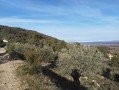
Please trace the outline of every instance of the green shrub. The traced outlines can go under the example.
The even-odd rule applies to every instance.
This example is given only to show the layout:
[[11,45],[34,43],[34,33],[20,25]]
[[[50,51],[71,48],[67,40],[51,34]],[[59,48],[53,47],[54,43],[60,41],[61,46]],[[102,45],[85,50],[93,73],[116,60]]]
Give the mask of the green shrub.
[[[21,86],[23,86],[21,87],[27,86],[27,89],[30,90],[60,90],[53,84],[55,83],[52,83],[50,79],[44,75],[40,75],[35,73],[36,74],[32,74],[33,72],[35,72],[30,70],[28,65],[26,64],[22,66],[17,69],[17,74],[20,78],[22,82]],[[30,74],[28,74],[29,72]]]
[[48,62],[53,63],[51,62],[56,62],[58,55],[57,57],[57,52],[55,52],[51,49],[53,48],[43,47],[45,48],[41,48],[40,53],[40,57],[42,61],[47,63]]
[[21,53],[22,47],[19,43],[13,44],[15,43],[10,43],[12,44],[8,44],[6,50],[8,51],[6,52],[10,54],[10,58],[16,60],[16,59],[20,59],[24,60],[25,59],[24,54],[25,53]]
[[55,38],[53,38],[49,36],[39,33],[35,31],[22,29],[23,28],[17,28],[13,27],[1,26],[0,24],[0,38],[5,38],[10,42],[14,43],[18,42],[23,44],[28,43],[33,45],[42,47],[47,46],[48,46],[52,47],[54,51],[60,50],[64,47],[66,46],[66,42],[65,42],[61,40],[59,40]]
[[67,46],[67,50],[66,48],[61,50],[61,52],[59,52],[59,58],[57,64],[57,72],[58,70],[60,74],[64,75],[68,75],[70,74],[72,69],[77,69],[82,73],[84,74],[84,72],[86,76],[86,74],[88,75],[94,73],[95,73],[95,74],[100,72],[101,74],[103,67],[104,69],[105,64],[102,63],[105,61],[105,58],[102,53],[97,50],[97,49],[93,47],[83,46],[76,44],[68,44]]
[[103,70],[103,76],[109,79],[111,76],[110,77],[111,70],[109,68],[105,68],[107,69]]
[[119,53],[115,54],[112,58],[110,63],[112,65],[110,66],[119,67]]
[[110,81],[111,80],[118,82],[119,82],[119,69],[116,67],[111,67],[110,77]]
[[119,74],[115,73],[114,76],[114,81],[115,81],[119,82]]
[[38,60],[39,56],[39,51],[31,50],[33,49],[28,49],[27,51],[26,49],[24,56],[25,54],[25,59],[29,64],[33,64],[34,62]]
[[105,46],[99,46],[97,47],[99,51],[103,53],[106,58],[108,58],[109,49],[111,49],[109,47]]
[[10,43],[12,44],[9,44],[7,48],[7,52],[9,53],[11,58],[14,59],[20,59],[24,60],[29,64],[28,67],[28,72],[31,71],[30,74],[32,74],[37,73],[37,72],[41,65],[47,63],[51,63],[54,67],[55,65],[55,63],[57,59],[57,53],[53,51],[54,50],[50,47],[47,47],[41,48],[34,45],[26,44],[14,43]]

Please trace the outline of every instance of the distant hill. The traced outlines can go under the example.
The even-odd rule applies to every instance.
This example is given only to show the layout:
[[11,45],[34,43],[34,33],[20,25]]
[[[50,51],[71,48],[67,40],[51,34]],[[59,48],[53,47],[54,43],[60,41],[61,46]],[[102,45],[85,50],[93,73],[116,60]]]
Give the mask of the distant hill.
[[35,31],[23,29],[21,28],[11,27],[0,25],[0,39],[6,39],[10,42],[14,42],[25,43],[34,44],[34,45],[43,47],[44,46],[50,46],[54,48],[52,49],[60,49],[66,46],[66,43],[64,41],[60,40],[57,39],[43,34]]
[[100,41],[98,42],[79,42],[83,45],[119,45],[119,41]]

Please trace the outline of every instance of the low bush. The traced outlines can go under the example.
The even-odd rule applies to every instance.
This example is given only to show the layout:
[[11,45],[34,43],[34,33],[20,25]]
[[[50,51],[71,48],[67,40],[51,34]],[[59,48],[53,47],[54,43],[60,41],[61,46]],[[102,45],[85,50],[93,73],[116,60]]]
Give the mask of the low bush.
[[114,74],[114,81],[119,82],[119,74],[115,73],[117,74]]
[[57,53],[53,51],[54,50],[50,47],[47,47],[41,48],[34,45],[26,44],[14,43],[10,43],[12,44],[9,44],[7,48],[7,52],[9,53],[11,58],[17,60],[15,59],[20,59],[25,60],[28,64],[28,72],[31,74],[37,73],[38,70],[42,64],[49,63],[53,64],[55,67],[55,63],[57,59]]
[[55,68],[55,71],[59,74],[67,78],[71,78],[70,74],[73,69],[78,69],[82,77],[83,75],[90,79],[87,80],[82,81],[81,80],[82,85],[86,87],[90,90],[99,90],[97,89],[103,90],[94,82],[92,82],[93,78],[95,80],[97,76],[97,75],[101,75],[103,70],[108,67],[107,66],[104,62],[106,59],[104,56],[105,55],[101,53],[97,48],[93,47],[86,46],[82,46],[76,43],[72,44],[68,44],[67,47],[67,48],[62,49],[61,52],[59,52],[57,64],[57,68]]
[[[43,75],[37,74],[36,73],[36,71],[34,72],[33,70],[32,72],[33,68],[32,70],[28,68],[30,68],[27,64],[26,62],[26,64],[22,66],[17,69],[17,74],[21,80],[22,81],[21,86],[21,87],[25,87],[26,89],[27,90],[60,90],[54,85],[55,84],[51,82],[49,78]],[[33,71],[34,73],[34,75],[33,73],[32,75]],[[35,70],[37,69],[34,69]]]
[[[20,53],[22,52],[18,50],[23,50],[22,49],[22,48],[18,46],[21,44],[16,43],[18,44],[15,44],[11,43],[13,44],[8,44],[6,50],[7,50],[7,54],[8,52],[10,56],[10,59],[14,59],[15,60],[20,59],[24,60],[25,58],[23,53]],[[18,48],[19,48],[20,49],[18,49]]]
[[108,58],[108,54],[110,49],[108,46],[99,46],[97,47],[99,51],[103,53],[106,58]]
[[103,76],[109,79],[110,79],[111,75],[110,77],[111,70],[109,68],[105,68],[107,69],[103,70]]
[[72,69],[77,69],[82,73],[88,74],[91,73],[97,73],[101,72],[105,65],[103,62],[105,61],[105,58],[101,52],[97,49],[93,47],[83,46],[76,44],[69,44],[68,43],[67,48],[62,49],[60,53],[59,51],[59,58],[57,63],[57,67],[58,71],[62,74],[66,74],[65,75],[70,73]]
[[110,65],[115,67],[119,67],[119,53],[118,53],[114,55],[111,60]]

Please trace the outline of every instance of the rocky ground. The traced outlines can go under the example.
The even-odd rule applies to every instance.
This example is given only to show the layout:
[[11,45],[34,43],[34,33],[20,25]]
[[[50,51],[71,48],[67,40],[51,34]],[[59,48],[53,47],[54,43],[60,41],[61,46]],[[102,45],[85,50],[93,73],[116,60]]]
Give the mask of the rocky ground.
[[19,77],[18,79],[15,73],[15,69],[16,70],[18,66],[20,66],[23,62],[19,60],[15,60],[17,61],[11,61],[1,64],[0,65],[0,90],[20,90],[21,87],[19,86],[21,85],[20,82]]
[[0,48],[0,54],[6,53],[6,52],[5,48]]
[[11,61],[6,59],[9,57],[8,54],[1,55],[1,54],[5,53],[5,50],[4,49],[0,49],[0,86],[0,90],[25,90],[20,88],[22,87],[19,85],[21,85],[21,81],[20,80],[16,75],[16,70],[19,66],[23,64],[23,61],[19,60]]

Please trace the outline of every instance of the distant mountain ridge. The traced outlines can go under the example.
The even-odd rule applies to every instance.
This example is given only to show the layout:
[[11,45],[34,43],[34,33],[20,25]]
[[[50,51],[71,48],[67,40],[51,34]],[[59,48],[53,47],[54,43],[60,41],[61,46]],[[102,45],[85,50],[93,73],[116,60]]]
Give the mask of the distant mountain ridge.
[[119,40],[115,40],[113,41],[103,41],[91,42],[79,42],[83,45],[119,45]]

